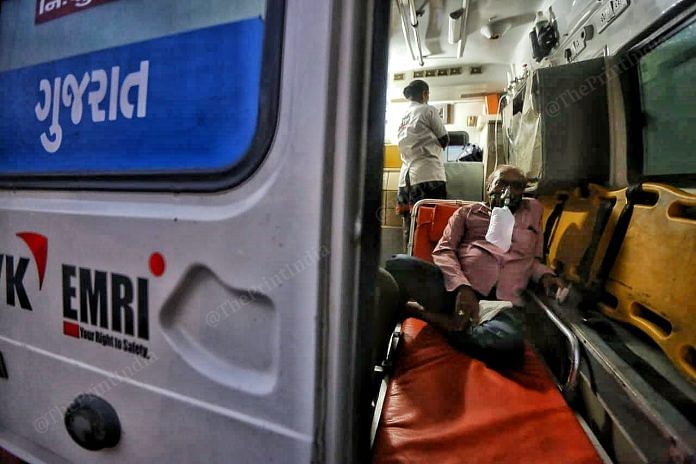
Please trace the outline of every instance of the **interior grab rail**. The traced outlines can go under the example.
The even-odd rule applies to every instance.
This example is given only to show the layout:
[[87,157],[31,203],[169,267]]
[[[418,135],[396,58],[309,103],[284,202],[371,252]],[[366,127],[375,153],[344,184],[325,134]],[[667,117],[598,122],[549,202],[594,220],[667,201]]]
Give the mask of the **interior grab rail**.
[[457,48],[457,58],[462,58],[467,39],[468,34],[467,27],[468,18],[470,7],[467,0],[462,0],[462,8],[464,9],[464,13],[462,21],[460,37]]
[[412,58],[415,62],[416,58],[409,35],[408,29],[409,25],[407,20],[405,14],[403,7],[402,0],[395,0],[401,21],[401,26],[404,39],[407,45]]
[[569,355],[570,367],[564,384],[558,387],[566,397],[573,395],[577,386],[577,381],[580,363],[580,351],[579,342],[576,336],[566,324],[532,291],[527,291],[527,293],[539,307],[543,309],[547,317],[554,323],[566,339],[570,351]]
[[418,52],[418,62],[420,66],[424,66],[424,61],[421,42],[420,33],[418,27],[419,24],[414,0],[408,0],[410,12],[410,23],[413,30],[414,35],[416,43],[416,47]]

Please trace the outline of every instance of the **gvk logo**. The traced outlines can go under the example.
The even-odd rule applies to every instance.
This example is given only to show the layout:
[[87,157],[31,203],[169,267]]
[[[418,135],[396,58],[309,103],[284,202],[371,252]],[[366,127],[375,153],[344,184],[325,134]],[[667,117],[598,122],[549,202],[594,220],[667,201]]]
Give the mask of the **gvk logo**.
[[[0,254],[0,281],[4,282],[6,289],[5,293],[6,297],[6,305],[14,307],[19,306],[20,308],[31,311],[33,309],[25,288],[24,282],[27,270],[30,263],[30,258],[22,256],[16,256],[8,254]],[[21,232],[16,234],[26,245],[31,253],[35,263],[38,274],[39,284],[39,290],[42,289],[45,274],[48,245],[48,241],[46,237],[40,234],[33,232]]]

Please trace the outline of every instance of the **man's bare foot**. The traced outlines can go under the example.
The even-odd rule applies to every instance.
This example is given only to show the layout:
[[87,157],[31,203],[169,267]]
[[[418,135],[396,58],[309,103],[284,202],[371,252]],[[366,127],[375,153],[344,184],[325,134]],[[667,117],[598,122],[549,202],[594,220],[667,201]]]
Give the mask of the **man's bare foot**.
[[402,318],[405,319],[409,317],[418,317],[424,310],[423,306],[414,301],[409,301],[403,306],[401,313]]

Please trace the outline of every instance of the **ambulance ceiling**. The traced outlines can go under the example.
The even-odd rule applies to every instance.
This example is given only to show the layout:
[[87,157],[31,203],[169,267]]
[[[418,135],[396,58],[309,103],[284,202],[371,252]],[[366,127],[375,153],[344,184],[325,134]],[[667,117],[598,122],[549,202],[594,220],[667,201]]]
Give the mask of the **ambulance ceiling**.
[[[413,77],[412,72],[424,69],[463,66],[462,75],[425,78],[432,87],[453,86],[459,87],[460,94],[495,91],[501,91],[506,85],[506,72],[513,61],[520,42],[526,39],[533,23],[535,12],[550,3],[544,0],[466,0],[469,10],[466,26],[466,40],[462,57],[457,59],[457,45],[448,44],[449,13],[462,8],[463,0],[414,0],[416,9],[423,12],[419,19],[419,27],[424,58],[424,66],[420,66],[412,58],[403,34],[396,0],[392,0],[392,13],[389,54],[390,87],[403,87],[405,82],[393,81],[393,73],[404,73],[404,81],[410,81]],[[491,40],[483,36],[480,29],[491,21],[509,23],[509,29],[497,39]],[[482,74],[470,74],[470,66],[481,66]],[[404,0],[406,16],[408,14],[408,1]]]

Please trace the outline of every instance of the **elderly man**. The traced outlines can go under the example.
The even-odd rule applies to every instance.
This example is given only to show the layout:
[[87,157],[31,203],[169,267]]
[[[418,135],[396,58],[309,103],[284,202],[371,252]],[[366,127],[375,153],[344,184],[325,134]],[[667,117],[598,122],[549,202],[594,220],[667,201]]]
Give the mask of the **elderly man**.
[[[518,367],[525,357],[521,324],[517,315],[522,302],[521,294],[531,280],[541,282],[549,295],[563,285],[550,268],[541,263],[543,236],[541,224],[543,208],[537,200],[522,197],[528,181],[522,171],[515,167],[504,165],[495,170],[487,180],[488,202],[465,205],[454,213],[433,253],[433,260],[436,266],[413,257],[398,255],[387,262],[387,269],[398,282],[404,297],[419,302],[405,304],[403,316],[422,319],[443,333],[452,346],[482,360],[493,367]],[[488,240],[491,236],[490,224],[493,207],[508,207],[514,218],[509,249],[505,250]],[[508,309],[499,310],[506,304],[488,303],[495,315],[479,318],[479,300],[501,300],[510,302]]]

